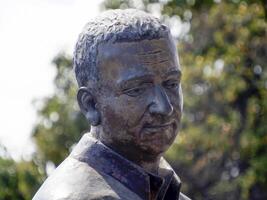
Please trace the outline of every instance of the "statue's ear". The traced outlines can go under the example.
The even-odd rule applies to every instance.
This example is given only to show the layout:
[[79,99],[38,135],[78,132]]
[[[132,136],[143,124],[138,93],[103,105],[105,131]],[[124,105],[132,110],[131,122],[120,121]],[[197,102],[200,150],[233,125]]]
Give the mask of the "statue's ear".
[[100,112],[97,110],[96,105],[95,99],[93,95],[89,90],[89,89],[85,87],[80,87],[77,94],[77,100],[80,108],[82,112],[85,116],[91,125],[96,126],[100,124]]

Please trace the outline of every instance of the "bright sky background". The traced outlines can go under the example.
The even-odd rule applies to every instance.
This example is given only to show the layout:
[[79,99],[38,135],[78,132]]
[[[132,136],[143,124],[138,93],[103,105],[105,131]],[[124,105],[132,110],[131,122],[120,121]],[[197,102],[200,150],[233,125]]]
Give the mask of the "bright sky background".
[[75,42],[79,33],[88,20],[95,16],[99,13],[99,5],[104,0],[4,0],[0,0],[0,113],[0,144],[5,145],[13,158],[17,159],[21,157],[26,158],[34,151],[34,146],[30,139],[31,132],[36,119],[36,112],[31,101],[53,94],[53,79],[55,74],[54,67],[50,64],[56,54],[63,50],[72,55],[72,53]]

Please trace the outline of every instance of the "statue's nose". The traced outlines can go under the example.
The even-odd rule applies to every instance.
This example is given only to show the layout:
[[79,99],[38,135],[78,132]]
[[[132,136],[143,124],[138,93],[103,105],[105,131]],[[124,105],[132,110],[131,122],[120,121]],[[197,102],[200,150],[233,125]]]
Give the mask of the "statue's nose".
[[173,107],[170,102],[169,98],[163,88],[160,87],[162,86],[155,86],[153,98],[149,108],[149,112],[152,114],[158,114],[162,115],[169,116],[171,115],[173,111]]

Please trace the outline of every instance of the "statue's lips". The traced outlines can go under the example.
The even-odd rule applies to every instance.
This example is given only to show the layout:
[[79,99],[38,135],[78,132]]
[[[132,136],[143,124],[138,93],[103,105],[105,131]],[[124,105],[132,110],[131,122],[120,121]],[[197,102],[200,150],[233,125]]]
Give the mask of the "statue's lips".
[[145,125],[144,128],[149,129],[158,129],[165,128],[172,125],[172,123],[166,123],[166,124],[152,125]]
[[149,125],[145,125],[143,128],[143,133],[146,135],[152,135],[156,133],[162,133],[166,130],[174,127],[174,123],[167,123],[163,124]]

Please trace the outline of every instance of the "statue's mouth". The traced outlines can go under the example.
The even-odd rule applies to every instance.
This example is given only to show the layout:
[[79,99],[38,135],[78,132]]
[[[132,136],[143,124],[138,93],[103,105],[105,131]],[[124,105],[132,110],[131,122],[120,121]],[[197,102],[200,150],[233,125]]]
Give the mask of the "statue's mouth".
[[145,124],[143,127],[142,131],[142,135],[143,139],[147,137],[148,136],[154,136],[164,134],[165,132],[169,132],[169,133],[173,131],[174,129],[174,122],[167,122],[169,123],[157,124]]
[[152,129],[156,129],[159,128],[159,129],[167,127],[173,124],[171,123],[173,122],[168,122],[170,123],[158,124],[148,124],[144,125],[144,128]]

